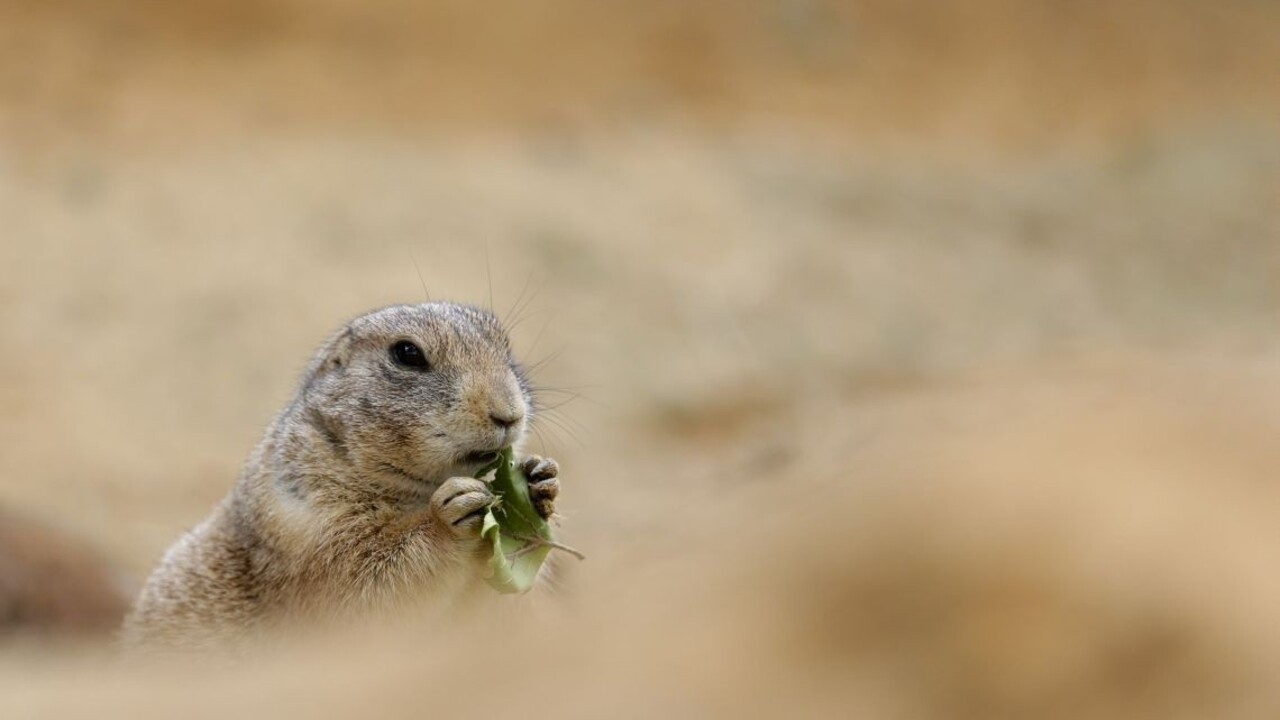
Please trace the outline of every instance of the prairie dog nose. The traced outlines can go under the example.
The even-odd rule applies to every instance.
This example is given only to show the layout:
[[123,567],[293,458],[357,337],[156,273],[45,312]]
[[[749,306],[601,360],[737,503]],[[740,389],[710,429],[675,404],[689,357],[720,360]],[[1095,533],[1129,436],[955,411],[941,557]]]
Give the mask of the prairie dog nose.
[[498,427],[505,430],[520,422],[525,415],[522,411],[514,409],[491,409],[489,415],[490,420]]
[[472,411],[477,420],[487,417],[493,427],[503,431],[513,430],[526,418],[528,411],[525,398],[514,377],[508,372],[504,375],[499,372],[492,376],[481,376],[472,382],[473,392],[470,399]]

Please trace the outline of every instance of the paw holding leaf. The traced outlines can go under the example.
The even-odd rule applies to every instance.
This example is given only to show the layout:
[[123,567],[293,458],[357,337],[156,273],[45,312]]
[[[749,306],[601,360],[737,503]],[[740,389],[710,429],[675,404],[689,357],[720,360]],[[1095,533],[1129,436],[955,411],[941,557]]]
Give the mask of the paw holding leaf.
[[526,476],[531,500],[535,509],[543,519],[550,519],[555,512],[554,503],[560,489],[560,484],[558,479],[559,465],[554,459],[531,455],[520,462],[520,466]]
[[453,477],[440,486],[431,496],[431,510],[433,514],[448,531],[459,539],[479,539],[484,518],[496,500],[488,484],[478,479],[465,477]]
[[481,471],[482,476],[493,469],[493,478],[488,487],[496,498],[484,515],[480,532],[492,549],[486,581],[501,593],[521,593],[531,588],[550,550],[561,549],[581,557],[579,553],[556,542],[546,519],[554,513],[554,500],[559,492],[558,465],[554,460],[533,456],[517,462],[511,448],[505,448],[492,466]]

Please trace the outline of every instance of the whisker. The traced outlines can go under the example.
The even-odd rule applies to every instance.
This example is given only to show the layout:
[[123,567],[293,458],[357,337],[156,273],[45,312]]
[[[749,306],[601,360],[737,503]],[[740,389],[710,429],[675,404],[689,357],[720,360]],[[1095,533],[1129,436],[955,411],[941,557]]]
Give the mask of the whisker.
[[544,421],[566,433],[573,441],[581,447],[585,447],[585,444],[576,430],[564,422],[563,419],[558,419],[552,414],[548,414],[540,417],[539,419]]
[[554,386],[548,385],[537,385],[534,389],[542,391],[557,392],[562,392],[575,391],[589,389],[596,389],[602,387],[600,384],[583,384],[579,385],[558,385]]
[[517,327],[527,319],[536,315],[536,313],[531,313],[527,315],[519,318],[509,324],[504,326],[504,328],[509,336],[513,331]]
[[554,409],[575,400],[579,400],[593,405],[597,407],[607,409],[611,407],[608,404],[582,393],[572,393],[565,391],[561,391],[552,389],[547,391],[557,395],[568,396],[567,398],[550,405],[542,404],[542,400],[538,396],[541,390],[535,387],[531,392],[536,407],[543,408]]
[[533,270],[530,270],[526,277],[526,278],[516,299],[508,309],[504,316],[509,316],[513,313],[515,309],[520,303],[528,289],[533,276]]
[[581,398],[579,394],[574,394],[567,398],[550,405],[542,404],[535,402],[535,409],[540,412],[552,411]]
[[589,433],[589,428],[579,421],[574,419],[555,408],[550,408],[546,413],[548,417],[555,418],[569,426],[572,427],[585,434]]
[[535,396],[535,407],[539,409],[554,410],[575,401],[580,401],[588,403],[596,407],[604,409],[610,409],[609,405],[588,396],[580,394],[574,394],[562,399],[550,403],[544,402]]
[[552,353],[528,367],[530,373],[534,372],[557,359],[569,348],[565,347]]
[[426,283],[421,271],[420,267],[412,250],[408,250],[416,272],[420,280],[421,285],[428,302],[432,302],[432,299]]
[[530,354],[534,351],[554,316],[555,315],[549,315],[547,319],[539,330],[527,352]]
[[509,337],[525,318],[524,313],[532,302],[537,293],[537,287],[526,299],[526,294],[529,290],[534,271],[530,270],[520,291],[512,305],[500,319],[504,329]]
[[485,257],[486,272],[488,280],[488,291],[489,301],[488,308],[490,313],[494,313],[493,291],[492,272],[491,268],[490,257],[487,238],[485,238],[483,242]]
[[[545,279],[538,283],[524,300],[523,304],[516,303],[518,306],[513,308],[510,312],[514,314],[511,326],[513,328],[523,322],[527,317],[532,316],[526,314],[546,284]],[[532,278],[532,270],[529,277]],[[521,294],[523,297],[523,290]]]
[[545,438],[541,432],[541,429],[534,422],[529,425],[531,431],[538,440],[540,445],[541,453],[544,456],[548,455],[547,447]]
[[[560,434],[555,427],[548,426],[543,428],[551,437],[554,440],[563,440]],[[553,441],[553,445],[555,444]]]

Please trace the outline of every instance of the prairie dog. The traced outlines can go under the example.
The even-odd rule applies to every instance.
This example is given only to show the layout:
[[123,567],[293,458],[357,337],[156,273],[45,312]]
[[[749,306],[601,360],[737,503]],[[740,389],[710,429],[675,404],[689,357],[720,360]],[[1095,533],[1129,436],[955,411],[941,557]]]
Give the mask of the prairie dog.
[[[480,520],[493,498],[486,483],[471,477],[501,449],[522,439],[535,411],[531,387],[501,323],[491,312],[470,306],[441,302],[387,307],[356,318],[332,336],[316,351],[291,402],[274,420],[246,462],[235,486],[209,517],[171,546],[148,580],[125,623],[122,640],[126,648],[151,647],[194,649],[230,646],[252,638],[286,619],[343,616],[419,603],[442,608],[463,600],[483,579]],[[534,456],[522,461],[538,511],[550,517],[559,488],[557,463]]]

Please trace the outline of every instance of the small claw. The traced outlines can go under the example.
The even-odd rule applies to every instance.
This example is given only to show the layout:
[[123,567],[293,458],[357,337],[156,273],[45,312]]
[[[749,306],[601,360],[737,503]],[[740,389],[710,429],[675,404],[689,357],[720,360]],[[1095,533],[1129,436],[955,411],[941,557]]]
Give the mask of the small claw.
[[557,497],[560,490],[560,481],[556,478],[549,478],[532,482],[528,485],[531,497],[536,500],[542,499],[553,500]]
[[549,519],[555,512],[554,502],[559,492],[560,484],[558,479],[553,477],[529,484],[530,497],[537,512],[544,519]]
[[554,502],[559,492],[560,486],[558,478],[559,464],[553,459],[532,455],[522,460],[520,465],[528,479],[529,492],[536,511],[544,519],[550,519],[555,512]]
[[473,478],[451,478],[432,495],[432,509],[437,518],[456,535],[461,537],[478,536],[485,510],[491,505],[494,499],[486,484]]
[[558,476],[559,468],[557,461],[551,458],[544,458],[534,455],[524,459],[521,464],[521,468],[532,483],[548,479],[554,478]]

